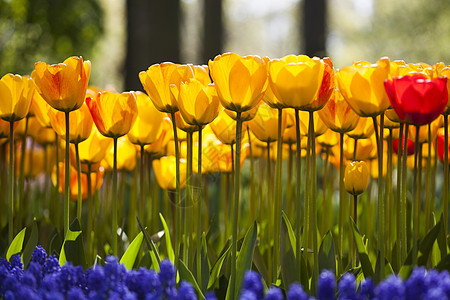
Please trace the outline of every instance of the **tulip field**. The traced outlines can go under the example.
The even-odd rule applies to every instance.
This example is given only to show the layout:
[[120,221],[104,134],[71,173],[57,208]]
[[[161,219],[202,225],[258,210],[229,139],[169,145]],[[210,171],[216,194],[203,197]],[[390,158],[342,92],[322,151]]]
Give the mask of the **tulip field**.
[[409,63],[384,57],[373,63],[361,61],[336,69],[330,58],[289,55],[278,59],[225,53],[210,60],[208,65],[177,64],[168,62],[153,65],[138,74],[143,90],[119,92],[89,84],[91,62],[75,56],[53,65],[38,61],[30,75],[5,74],[0,81],[0,247],[0,299],[9,299],[252,299],[450,299],[449,182],[448,95],[450,67],[444,64]]

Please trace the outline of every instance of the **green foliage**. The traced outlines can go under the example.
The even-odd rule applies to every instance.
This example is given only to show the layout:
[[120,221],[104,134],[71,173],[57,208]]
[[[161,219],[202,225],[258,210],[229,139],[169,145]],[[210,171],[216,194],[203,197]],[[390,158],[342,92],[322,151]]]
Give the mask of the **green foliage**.
[[11,73],[28,74],[33,70],[34,62],[41,60],[53,63],[61,62],[66,58],[73,55],[81,55],[88,59],[91,54],[92,49],[103,30],[103,13],[98,0],[80,0],[76,1],[64,0],[18,0],[12,1],[0,0],[0,74]]
[[143,234],[141,231],[135,238],[121,258],[120,263],[123,263],[128,270],[132,269],[134,265],[140,250],[143,240]]
[[23,228],[14,238],[10,245],[6,254],[6,259],[9,261],[12,256],[16,254],[20,254],[22,250],[24,240],[25,236],[26,228]]

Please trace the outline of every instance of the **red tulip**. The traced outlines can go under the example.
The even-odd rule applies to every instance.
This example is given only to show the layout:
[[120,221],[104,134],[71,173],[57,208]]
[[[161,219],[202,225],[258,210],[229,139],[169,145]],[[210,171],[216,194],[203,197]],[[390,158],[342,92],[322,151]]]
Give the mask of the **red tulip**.
[[395,77],[391,80],[385,80],[385,88],[392,106],[401,120],[407,123],[417,125],[422,125],[430,123],[442,113],[446,107],[448,99],[448,93],[446,83],[448,78],[442,77],[429,79],[424,74],[416,74],[411,76]]
[[[397,155],[401,155],[403,151],[403,140],[397,139],[393,141],[393,150]],[[411,155],[414,154],[415,145],[413,141],[409,139],[408,138],[407,145],[407,155]]]
[[[437,138],[438,142],[437,147],[437,152],[439,159],[443,162],[444,162],[445,148],[445,136],[444,132],[439,132]],[[450,152],[450,145],[449,143],[449,148],[446,150]]]

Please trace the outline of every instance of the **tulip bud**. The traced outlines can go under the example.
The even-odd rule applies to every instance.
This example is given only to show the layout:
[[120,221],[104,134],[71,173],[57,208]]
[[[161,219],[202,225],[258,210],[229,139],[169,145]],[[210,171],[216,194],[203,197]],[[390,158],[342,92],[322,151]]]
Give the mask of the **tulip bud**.
[[367,166],[364,161],[352,161],[346,166],[344,180],[344,184],[347,192],[353,195],[358,195],[364,192],[368,186],[369,180],[369,171]]

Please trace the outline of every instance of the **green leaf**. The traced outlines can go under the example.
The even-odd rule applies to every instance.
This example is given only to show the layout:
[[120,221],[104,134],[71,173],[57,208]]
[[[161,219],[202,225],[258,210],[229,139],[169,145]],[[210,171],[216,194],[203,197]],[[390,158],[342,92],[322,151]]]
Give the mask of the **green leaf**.
[[292,226],[287,216],[283,210],[282,215],[282,217],[288,233],[291,246],[294,254],[297,253],[296,250],[296,237]]
[[172,263],[175,263],[175,254],[172,245],[171,241],[170,234],[167,224],[164,218],[160,212],[159,215],[164,229],[166,245],[167,250],[169,259]]
[[334,242],[331,231],[328,231],[322,240],[319,250],[318,256],[319,268],[319,273],[324,269],[332,271],[336,276],[336,262]]
[[6,255],[6,259],[9,261],[12,256],[16,254],[20,254],[22,250],[23,246],[24,236],[25,238],[26,227],[25,227],[15,236],[9,247]]
[[353,233],[354,237],[354,239],[358,253],[359,258],[365,278],[370,278],[374,279],[374,272],[367,251],[360,233],[352,218],[349,218]]
[[140,250],[143,240],[143,234],[141,231],[134,239],[123,255],[119,263],[123,263],[128,270],[131,270],[133,267]]
[[144,238],[151,256],[152,262],[153,265],[156,270],[159,271],[159,265],[161,261],[158,251],[157,247],[156,246],[151,238],[148,233],[143,226],[138,217],[136,217],[140,228],[142,233],[144,234]]
[[281,222],[280,237],[280,253],[281,275],[284,288],[287,290],[291,284],[300,280],[299,275],[298,266],[296,262],[296,258],[294,249],[296,248],[296,244],[295,235],[292,240],[289,236],[289,228],[290,224],[288,219],[283,211],[283,221]]
[[207,251],[206,238],[205,233],[202,234],[201,257],[201,285],[202,291],[206,291],[208,286],[210,274],[210,268],[208,259],[207,255]]
[[417,260],[418,265],[423,266],[425,266],[427,263],[429,255],[432,249],[433,245],[437,238],[439,233],[441,230],[441,226],[442,222],[440,220],[427,234],[424,238],[420,243],[419,247],[419,251],[418,255]]
[[238,299],[244,277],[246,271],[250,269],[252,265],[253,255],[254,250],[256,245],[257,235],[257,224],[255,221],[254,223],[247,232],[244,238],[236,263],[237,268],[236,271],[236,283],[234,291],[230,291],[230,285],[228,286],[227,291],[226,300],[230,299],[232,293],[234,293],[234,299]]
[[24,250],[23,257],[24,267],[26,268],[31,260],[32,256],[32,254],[34,251],[38,243],[39,234],[38,233],[38,228],[36,218],[34,218],[32,226],[31,234],[27,242]]
[[184,280],[192,284],[198,295],[201,299],[205,299],[205,298],[202,292],[193,275],[189,269],[187,267],[182,260],[179,260],[179,267],[178,265],[180,278],[182,280]]
[[80,224],[77,218],[76,218],[70,225],[65,238],[61,251],[60,255],[59,260],[60,265],[63,266],[68,260],[75,266],[79,265],[85,268],[86,264],[81,232],[82,233]]
[[224,248],[224,250],[215,263],[212,268],[209,279],[207,287],[207,289],[211,289],[217,280],[224,261],[226,257],[231,249],[231,245],[230,240],[228,240]]
[[[437,238],[437,242],[439,247],[441,259],[442,258],[446,256],[447,256],[448,251],[445,233],[445,230],[440,230]],[[440,221],[443,225],[444,224],[443,219],[443,214],[441,214],[441,218]],[[434,217],[434,214],[433,215]]]
[[264,258],[261,254],[261,244],[258,244],[256,248],[254,253],[253,262],[258,271],[261,275],[264,280],[265,285],[270,285],[271,281],[268,270],[265,264]]

